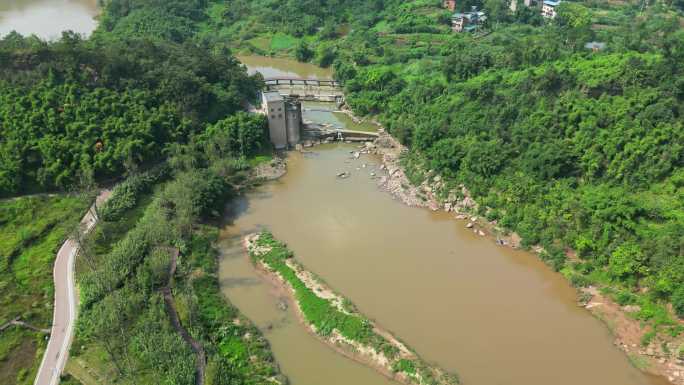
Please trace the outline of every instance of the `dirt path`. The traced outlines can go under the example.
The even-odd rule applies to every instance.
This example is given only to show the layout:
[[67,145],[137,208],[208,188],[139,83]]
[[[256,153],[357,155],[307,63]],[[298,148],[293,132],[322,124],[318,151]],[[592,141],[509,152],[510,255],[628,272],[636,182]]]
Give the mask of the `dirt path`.
[[[49,341],[33,385],[54,385],[58,384],[68,357],[69,350],[72,340],[77,308],[77,300],[74,282],[74,269],[75,259],[79,246],[76,240],[68,239],[58,251],[53,270],[55,297],[53,317]],[[94,227],[98,220],[95,207],[91,207],[80,222],[80,231],[84,234],[88,233]],[[107,200],[112,193],[108,190],[103,190],[97,198],[94,206],[99,206]]]
[[0,332],[1,332],[7,329],[12,326],[17,326],[22,327],[38,332],[46,334],[50,334],[50,329],[42,329],[30,324],[23,321],[18,317],[13,320],[12,320],[1,326],[0,327]]
[[186,329],[182,325],[175,307],[173,296],[170,288],[176,269],[177,263],[177,259],[179,255],[179,250],[175,248],[170,248],[171,260],[169,271],[169,279],[167,285],[162,290],[168,314],[171,320],[173,326],[186,343],[188,343],[197,356],[195,385],[203,385],[204,383],[206,364],[206,354],[204,348],[199,342],[192,338]]

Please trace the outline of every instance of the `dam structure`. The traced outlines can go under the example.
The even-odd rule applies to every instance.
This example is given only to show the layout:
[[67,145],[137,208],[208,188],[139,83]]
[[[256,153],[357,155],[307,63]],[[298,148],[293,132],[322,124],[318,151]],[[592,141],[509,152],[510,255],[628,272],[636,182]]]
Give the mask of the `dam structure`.
[[267,115],[268,121],[270,139],[273,145],[277,150],[286,149],[290,147],[294,147],[301,141],[302,112],[301,103],[295,99],[285,97],[276,91],[267,91],[262,94],[262,104],[264,113]]
[[338,81],[330,79],[316,79],[294,78],[266,78],[264,81],[267,91],[274,91],[286,97],[292,97],[304,101],[330,102],[334,102],[339,105],[344,102],[344,94],[341,86]]
[[[314,89],[318,89],[320,93],[304,95],[295,93],[301,85],[295,79],[274,81],[283,87],[275,88],[269,85],[272,80],[266,80],[266,86],[261,95],[261,110],[255,110],[267,116],[270,141],[276,150],[296,149],[301,144],[307,147],[313,143],[337,141],[355,141],[360,142],[371,141],[377,138],[378,134],[373,132],[357,131],[331,127],[330,125],[308,124],[304,122],[302,111],[302,103],[307,101],[326,102],[335,102],[338,108],[344,101],[344,96],[338,83],[333,80],[306,80],[307,93]],[[332,88],[337,90],[333,93],[329,93]]]

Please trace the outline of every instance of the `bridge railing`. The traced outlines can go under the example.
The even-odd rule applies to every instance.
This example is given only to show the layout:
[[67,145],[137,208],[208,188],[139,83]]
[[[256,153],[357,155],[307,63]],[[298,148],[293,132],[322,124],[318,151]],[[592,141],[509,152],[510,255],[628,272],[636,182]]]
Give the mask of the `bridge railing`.
[[267,78],[263,80],[267,86],[277,86],[281,85],[286,86],[298,86],[296,85],[311,86],[324,87],[341,88],[340,82],[330,79],[315,79],[293,78]]

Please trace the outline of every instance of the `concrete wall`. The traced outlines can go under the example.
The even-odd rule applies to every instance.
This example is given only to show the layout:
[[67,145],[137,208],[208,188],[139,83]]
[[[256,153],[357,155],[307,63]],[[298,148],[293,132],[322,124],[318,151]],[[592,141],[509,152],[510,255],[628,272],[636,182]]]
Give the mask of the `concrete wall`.
[[265,105],[268,120],[270,140],[276,149],[282,149],[287,148],[288,143],[287,136],[287,126],[286,109],[284,100],[280,100],[276,101],[267,101]]
[[286,113],[287,121],[287,140],[290,146],[294,146],[299,143],[301,139],[301,134],[300,136],[302,121],[302,116],[301,103],[297,102],[290,102],[286,104],[287,115]]

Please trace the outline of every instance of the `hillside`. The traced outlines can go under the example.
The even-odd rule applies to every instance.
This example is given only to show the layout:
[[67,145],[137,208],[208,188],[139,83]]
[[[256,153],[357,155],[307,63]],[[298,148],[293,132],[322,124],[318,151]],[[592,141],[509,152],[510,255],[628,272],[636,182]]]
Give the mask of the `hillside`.
[[[373,116],[411,150],[404,158],[405,167],[416,185],[439,174],[445,181],[444,195],[463,184],[479,204],[475,212],[522,237],[522,246],[542,250],[541,257],[578,287],[596,286],[621,305],[638,306],[633,316],[648,326],[641,341],[647,347],[656,337],[667,340],[683,331],[677,316],[684,318],[684,129],[681,118],[684,107],[684,33],[681,28],[681,3],[648,5],[625,2],[563,2],[554,21],[541,19],[538,8],[518,7],[517,13],[510,13],[505,2],[499,0],[458,2],[458,8],[468,10],[472,4],[487,12],[488,20],[475,34],[449,32],[450,13],[437,1],[388,1],[330,2],[316,1],[276,4],[242,1],[231,7],[216,1],[209,9],[210,19],[199,32],[226,40],[234,50],[290,56],[334,68],[336,77],[344,83],[349,106],[358,114]],[[605,44],[601,50],[586,49],[585,44],[596,41]]]

